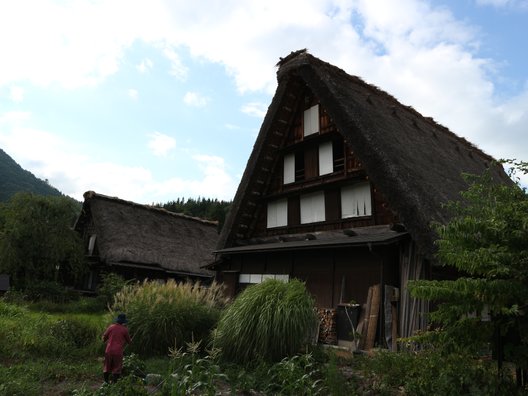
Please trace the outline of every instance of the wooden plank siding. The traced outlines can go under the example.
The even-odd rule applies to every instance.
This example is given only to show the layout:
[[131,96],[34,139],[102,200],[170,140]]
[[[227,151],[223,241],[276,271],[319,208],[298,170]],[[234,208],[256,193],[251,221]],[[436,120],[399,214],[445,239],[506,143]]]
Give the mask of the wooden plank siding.
[[248,274],[285,274],[304,281],[308,290],[314,297],[318,308],[334,308],[339,304],[353,301],[359,304],[365,304],[369,287],[375,284],[388,284],[399,287],[397,252],[397,247],[381,247],[373,252],[366,247],[356,247],[340,249],[325,249],[306,251],[261,253],[255,254],[250,253],[233,255],[224,271]]

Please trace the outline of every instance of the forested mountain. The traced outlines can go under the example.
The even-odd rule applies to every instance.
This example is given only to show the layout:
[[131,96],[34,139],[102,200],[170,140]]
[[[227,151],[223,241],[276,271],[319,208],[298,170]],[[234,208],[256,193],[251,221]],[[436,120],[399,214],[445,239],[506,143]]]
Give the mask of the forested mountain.
[[27,192],[31,192],[35,194],[49,196],[58,196],[62,195],[60,191],[48,184],[47,182],[40,179],[35,176],[30,172],[24,169],[18,164],[6,153],[0,148],[0,202],[8,201],[15,193],[23,191]]

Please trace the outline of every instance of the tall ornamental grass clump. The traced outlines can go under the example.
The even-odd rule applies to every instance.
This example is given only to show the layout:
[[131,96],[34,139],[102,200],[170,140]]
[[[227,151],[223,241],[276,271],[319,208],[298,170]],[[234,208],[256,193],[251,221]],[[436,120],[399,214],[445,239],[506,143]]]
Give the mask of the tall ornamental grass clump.
[[314,301],[307,291],[304,284],[298,280],[292,280],[288,283],[272,279],[268,279],[262,283],[247,287],[225,311],[220,320],[215,335],[215,346],[221,348],[223,357],[234,362],[245,363],[255,360],[278,361],[287,356],[293,355],[299,351],[317,324],[317,320],[314,307]]
[[220,315],[220,310],[225,302],[221,286],[215,283],[209,286],[204,286],[198,283],[176,283],[173,279],[164,283],[145,281],[140,284],[126,286],[116,294],[112,308],[112,313],[114,317],[119,311],[127,314],[129,331],[133,339],[131,349],[143,355],[152,355],[157,354],[166,355],[170,347],[178,347],[194,340],[198,341],[207,338],[217,322]]

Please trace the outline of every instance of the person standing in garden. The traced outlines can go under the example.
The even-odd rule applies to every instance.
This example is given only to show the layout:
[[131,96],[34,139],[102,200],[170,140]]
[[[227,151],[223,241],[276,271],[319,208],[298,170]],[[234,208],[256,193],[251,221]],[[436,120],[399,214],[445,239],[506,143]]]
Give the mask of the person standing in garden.
[[107,384],[110,378],[110,374],[112,374],[112,382],[116,382],[120,376],[122,371],[124,347],[132,342],[126,324],[128,322],[125,313],[121,313],[116,317],[116,322],[108,327],[102,336],[103,342],[106,342],[103,375],[104,373],[104,380]]

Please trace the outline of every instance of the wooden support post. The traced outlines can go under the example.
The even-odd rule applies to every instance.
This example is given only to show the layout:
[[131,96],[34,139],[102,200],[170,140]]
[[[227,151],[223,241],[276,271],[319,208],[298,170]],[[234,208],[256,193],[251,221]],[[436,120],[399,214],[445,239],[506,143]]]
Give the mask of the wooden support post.
[[357,330],[360,335],[359,349],[364,351],[365,347],[366,334],[368,329],[368,319],[370,315],[370,311],[372,296],[372,287],[369,287],[367,296],[367,300],[361,313]]
[[365,346],[365,350],[369,350],[373,348],[376,338],[376,333],[379,316],[380,307],[381,299],[381,286],[379,284],[372,286],[372,296],[371,305],[368,320],[368,327],[366,335]]

